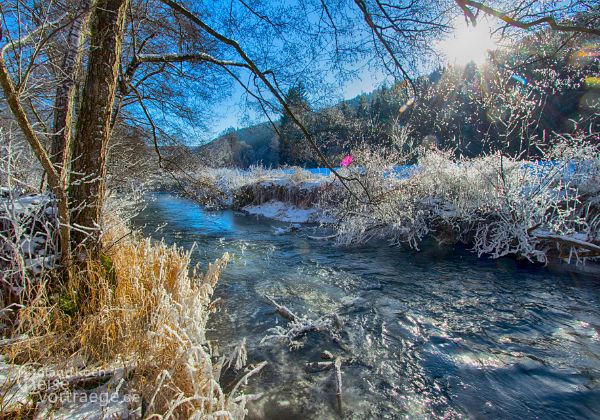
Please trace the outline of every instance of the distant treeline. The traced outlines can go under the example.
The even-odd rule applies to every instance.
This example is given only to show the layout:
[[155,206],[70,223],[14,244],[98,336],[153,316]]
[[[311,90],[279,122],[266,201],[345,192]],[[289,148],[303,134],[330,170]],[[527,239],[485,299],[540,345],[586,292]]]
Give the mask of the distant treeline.
[[[426,142],[443,149],[451,149],[458,155],[472,157],[499,151],[514,157],[536,158],[559,137],[583,131],[597,132],[600,97],[600,87],[593,76],[600,72],[598,48],[594,45],[570,45],[564,35],[546,33],[542,42],[538,34],[522,41],[517,48],[491,53],[487,63],[479,67],[473,63],[462,66],[440,67],[429,74],[413,81],[415,91],[407,81],[383,86],[371,93],[362,95],[328,108],[313,111],[303,82],[292,88],[286,94],[288,106],[312,134],[322,151],[335,164],[345,154],[362,145],[391,146],[395,144],[401,130],[411,139],[401,147],[416,147]],[[273,124],[266,123],[240,130],[232,130],[198,151],[212,164],[245,167],[254,164],[269,166],[285,165],[318,166],[322,164],[306,142],[301,131],[287,114]]]

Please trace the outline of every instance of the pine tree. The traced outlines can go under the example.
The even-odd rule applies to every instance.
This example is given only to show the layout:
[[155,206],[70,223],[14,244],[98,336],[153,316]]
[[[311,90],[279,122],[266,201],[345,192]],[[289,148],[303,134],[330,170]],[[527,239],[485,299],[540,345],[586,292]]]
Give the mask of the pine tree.
[[[306,164],[310,159],[310,155],[304,141],[304,137],[302,133],[288,114],[284,113],[281,118],[280,140],[279,154],[280,152],[280,163],[294,165]],[[303,83],[299,82],[298,84],[290,88],[286,96],[286,103],[295,116],[305,123],[309,119],[311,111],[307,98],[306,90]]]

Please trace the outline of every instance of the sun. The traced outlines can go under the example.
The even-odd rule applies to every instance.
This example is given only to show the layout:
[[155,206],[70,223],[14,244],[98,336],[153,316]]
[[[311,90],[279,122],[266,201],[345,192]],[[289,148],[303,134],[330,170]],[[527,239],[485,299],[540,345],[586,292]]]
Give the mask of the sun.
[[476,26],[467,24],[463,18],[457,20],[453,26],[454,29],[447,39],[441,41],[438,45],[439,52],[446,57],[447,61],[451,64],[462,65],[473,62],[478,65],[483,64],[488,57],[488,52],[497,49],[498,44],[493,35],[489,22],[485,19],[479,19]]

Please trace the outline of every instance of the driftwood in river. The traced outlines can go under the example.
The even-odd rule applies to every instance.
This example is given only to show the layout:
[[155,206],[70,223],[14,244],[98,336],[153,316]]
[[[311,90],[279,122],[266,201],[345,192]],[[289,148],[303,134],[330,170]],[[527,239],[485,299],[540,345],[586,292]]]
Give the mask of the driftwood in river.
[[310,319],[305,316],[299,316],[294,313],[288,308],[276,302],[272,297],[265,296],[276,308],[276,312],[289,321],[287,328],[280,326],[274,327],[268,330],[269,335],[265,336],[261,341],[261,343],[274,339],[287,341],[290,349],[297,349],[303,347],[304,342],[299,340],[305,336],[308,332],[327,332],[337,344],[339,340],[337,332],[341,327],[341,321],[336,314],[332,314],[326,315],[315,320]]
[[277,312],[283,317],[287,319],[292,322],[297,322],[298,318],[293,312],[286,307],[277,303],[274,299],[268,296],[264,296],[275,306]]

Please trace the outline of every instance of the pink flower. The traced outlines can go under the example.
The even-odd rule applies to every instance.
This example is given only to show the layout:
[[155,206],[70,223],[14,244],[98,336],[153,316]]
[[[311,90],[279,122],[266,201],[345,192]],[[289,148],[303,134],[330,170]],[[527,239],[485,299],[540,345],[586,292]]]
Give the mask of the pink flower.
[[341,162],[341,166],[343,167],[347,167],[352,163],[353,159],[352,155],[348,155],[344,157],[344,158]]

